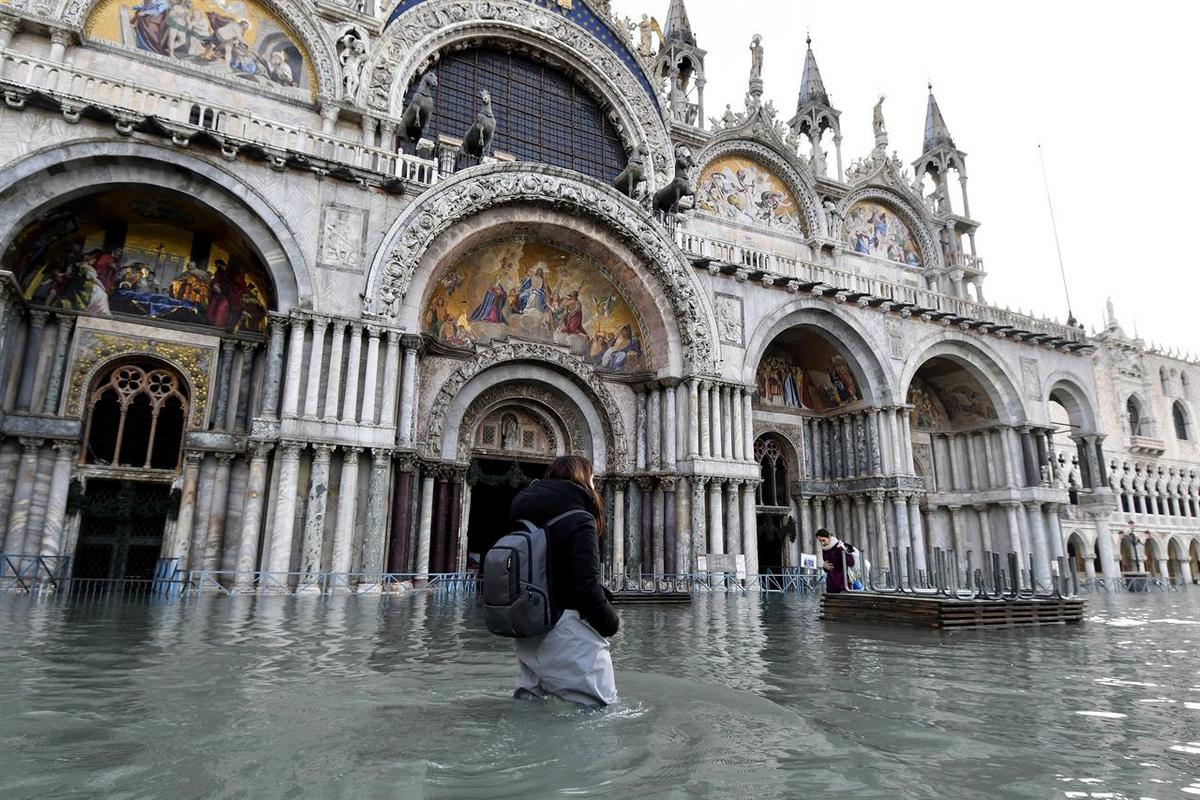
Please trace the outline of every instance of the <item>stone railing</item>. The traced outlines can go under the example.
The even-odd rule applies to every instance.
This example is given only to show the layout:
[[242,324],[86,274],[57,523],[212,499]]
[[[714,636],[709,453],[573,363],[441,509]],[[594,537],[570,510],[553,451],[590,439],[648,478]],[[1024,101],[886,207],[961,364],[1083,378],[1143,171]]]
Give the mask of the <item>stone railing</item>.
[[257,145],[269,156],[281,159],[302,155],[424,185],[432,184],[439,178],[435,162],[371,146],[330,133],[268,120],[249,111],[196,100],[180,93],[138,85],[133,81],[41,59],[11,50],[1,50],[0,55],[0,89],[8,106],[22,109],[33,91],[58,102],[68,120],[75,121],[89,107],[112,116],[119,131],[126,134],[152,120],[181,145],[203,130],[215,138],[225,152],[234,155],[245,145]]
[[871,276],[859,274],[787,256],[755,249],[676,228],[674,232],[677,245],[688,255],[756,274],[754,279],[784,285],[791,281],[809,285],[817,284],[849,294],[877,298],[896,304],[934,311],[965,320],[974,320],[986,324],[996,331],[1022,332],[1075,343],[1085,343],[1085,334],[1082,330],[1003,309]]

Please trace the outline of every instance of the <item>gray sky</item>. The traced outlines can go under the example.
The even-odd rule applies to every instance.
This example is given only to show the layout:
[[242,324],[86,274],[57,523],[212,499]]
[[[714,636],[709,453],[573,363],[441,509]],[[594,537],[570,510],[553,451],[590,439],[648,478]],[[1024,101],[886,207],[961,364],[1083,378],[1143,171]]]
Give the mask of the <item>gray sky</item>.
[[[1198,251],[1187,244],[1198,223],[1182,213],[1200,179],[1200,165],[1192,151],[1196,136],[1193,83],[1200,68],[1194,32],[1200,27],[1200,3],[1156,2],[1086,4],[1049,2],[964,3],[941,0],[839,3],[786,0],[687,0],[686,5],[699,45],[707,50],[706,116],[719,116],[727,102],[739,109],[746,91],[751,35],[763,35],[765,94],[788,120],[794,112],[804,58],[806,28],[833,104],[842,111],[843,149],[846,165],[872,148],[871,108],[880,92],[888,95],[884,108],[890,143],[907,165],[920,154],[929,79],[954,141],[967,155],[971,212],[982,224],[976,243],[988,273],[984,290],[990,302],[1065,320],[1066,307],[1037,152],[1038,142],[1043,148],[1074,313],[1089,329],[1102,323],[1104,301],[1111,295],[1125,329],[1164,346],[1200,353]],[[636,19],[648,12],[665,24],[668,0],[613,0],[613,10]],[[1164,227],[1160,215],[1177,220]]]

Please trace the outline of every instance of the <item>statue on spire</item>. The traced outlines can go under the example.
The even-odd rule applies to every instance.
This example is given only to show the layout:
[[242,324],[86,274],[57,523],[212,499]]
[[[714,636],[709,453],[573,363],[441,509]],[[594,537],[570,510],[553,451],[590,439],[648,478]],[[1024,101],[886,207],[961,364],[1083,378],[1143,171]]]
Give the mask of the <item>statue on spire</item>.
[[754,33],[750,47],[751,57],[751,66],[750,77],[751,81],[757,80],[761,80],[761,75],[763,59],[763,48],[761,44],[761,36]]
[[886,157],[886,151],[888,144],[888,138],[882,108],[886,95],[881,94],[873,108],[873,128],[875,140],[875,147],[873,155],[881,159]]

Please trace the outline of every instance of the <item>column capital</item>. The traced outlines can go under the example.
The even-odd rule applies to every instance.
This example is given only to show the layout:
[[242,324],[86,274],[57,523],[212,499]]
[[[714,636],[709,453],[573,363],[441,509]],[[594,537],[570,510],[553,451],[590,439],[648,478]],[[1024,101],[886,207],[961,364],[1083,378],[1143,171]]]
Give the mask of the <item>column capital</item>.
[[247,444],[247,452],[252,460],[265,461],[275,446],[273,442],[252,440]]
[[328,463],[335,447],[335,445],[327,443],[322,442],[311,445],[314,452],[314,461],[324,463]]
[[5,32],[14,33],[20,28],[20,18],[0,15],[0,32]]
[[862,495],[853,495],[851,498],[855,507],[865,507],[867,498]]
[[203,460],[205,455],[204,451],[192,450],[185,450],[183,456],[185,467],[199,467]]
[[315,315],[310,315],[310,319],[312,323],[314,330],[319,330],[323,331],[331,324],[331,319],[327,317],[313,314]]
[[47,323],[51,313],[48,311],[37,309],[31,309],[29,312],[31,326],[37,328],[43,328]]
[[343,465],[356,466],[359,462],[359,458],[364,448],[357,446],[349,446],[347,447],[342,447],[341,450]]
[[221,348],[225,353],[230,353],[239,345],[239,341],[231,338],[223,338],[221,341]]
[[638,475],[634,479],[639,489],[644,492],[650,491],[654,488],[655,478],[649,475]]
[[268,317],[269,327],[271,328],[272,334],[282,336],[286,327],[289,323],[289,318],[272,312]]
[[51,44],[60,45],[64,47],[68,47],[72,45],[74,41],[74,35],[70,30],[59,28],[52,28],[49,33]]
[[382,326],[374,323],[367,323],[364,327],[365,327],[368,337],[374,339],[378,339],[383,331]]
[[80,448],[79,442],[66,440],[53,441],[52,446],[60,458],[67,460],[72,460],[78,455]]
[[405,335],[399,330],[392,328],[388,328],[386,331],[386,336],[389,346],[396,345],[400,345]]
[[659,382],[662,387],[667,390],[673,390],[677,388],[681,382],[681,379],[677,377],[664,377]]
[[300,453],[306,446],[304,442],[292,440],[284,440],[279,443],[281,456],[286,460],[298,460]]
[[18,440],[24,454],[32,454],[37,452],[45,443],[45,439],[34,437],[25,437],[21,436]]
[[676,490],[679,478],[674,475],[663,475],[658,478],[658,481],[664,492],[673,492]]
[[408,350],[414,350],[419,354],[424,350],[424,337],[418,334],[410,333],[404,333],[401,337],[401,342],[403,347]]
[[245,354],[252,354],[260,347],[260,343],[258,341],[250,340],[238,340],[238,346]]
[[886,495],[884,491],[880,490],[873,490],[868,492],[871,502],[876,505],[883,505],[886,499]]
[[393,456],[398,468],[401,472],[413,472],[419,464],[419,459],[416,453],[411,451],[398,450],[393,452]]
[[370,449],[372,457],[372,464],[373,468],[378,468],[390,461],[392,453],[391,448],[374,447]]
[[77,315],[58,311],[60,312],[55,312],[54,316],[59,325],[69,331],[75,324]]
[[976,504],[972,504],[972,508],[979,514],[985,514],[989,513],[990,508],[990,504],[984,503],[978,503]]
[[235,459],[238,454],[233,452],[222,451],[224,452],[215,452],[214,455],[217,460],[219,465],[228,466]]
[[740,481],[743,494],[744,493],[757,491],[758,486],[762,483],[762,479],[744,479]]
[[613,491],[619,491],[623,492],[627,490],[630,481],[629,477],[621,475],[611,475],[604,478],[606,484],[612,487]]

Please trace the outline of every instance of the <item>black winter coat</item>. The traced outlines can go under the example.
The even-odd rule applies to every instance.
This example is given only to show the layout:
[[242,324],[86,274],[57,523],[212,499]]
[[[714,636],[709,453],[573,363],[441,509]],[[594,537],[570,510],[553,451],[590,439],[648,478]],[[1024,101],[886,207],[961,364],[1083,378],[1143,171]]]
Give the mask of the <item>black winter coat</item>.
[[510,513],[512,523],[523,519],[541,527],[549,520],[565,512],[576,509],[587,511],[588,515],[573,515],[557,523],[547,530],[550,589],[550,601],[556,623],[563,610],[573,609],[602,636],[611,637],[619,630],[619,620],[601,585],[598,537],[590,495],[581,487],[568,480],[544,479],[536,481],[518,494],[512,503]]

